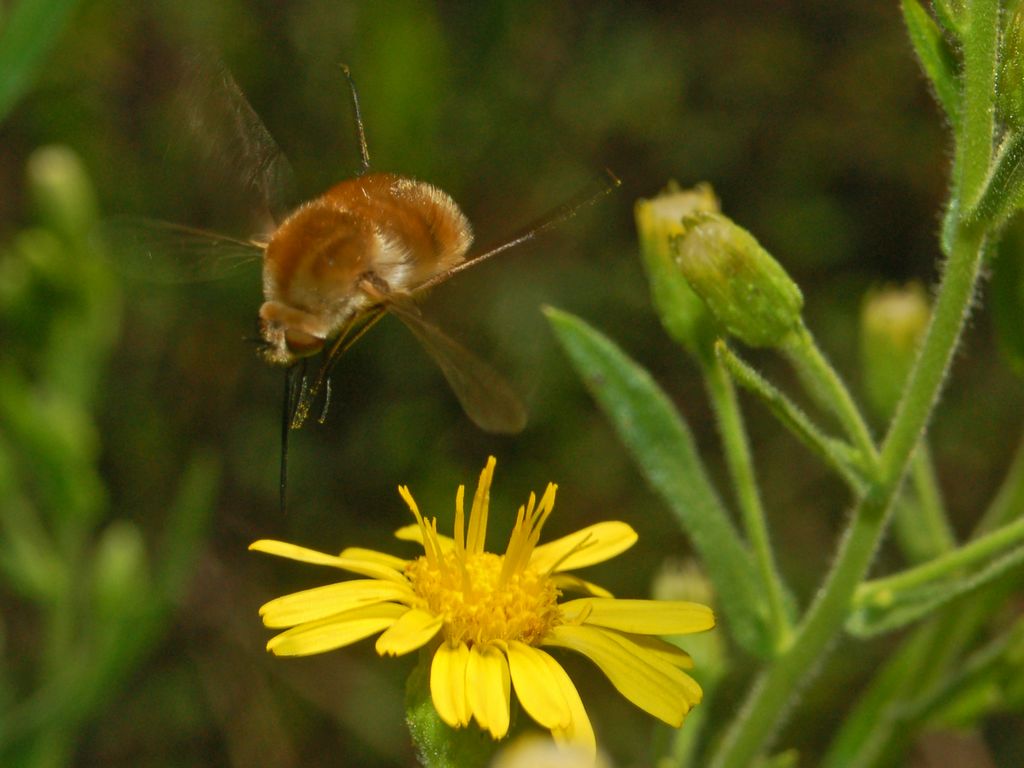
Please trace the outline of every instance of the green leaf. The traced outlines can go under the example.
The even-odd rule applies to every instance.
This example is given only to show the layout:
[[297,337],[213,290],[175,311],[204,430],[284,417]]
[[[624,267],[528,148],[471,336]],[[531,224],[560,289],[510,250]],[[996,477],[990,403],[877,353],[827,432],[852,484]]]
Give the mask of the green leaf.
[[741,541],[705,471],[689,429],[668,398],[648,374],[609,340],[577,317],[549,307],[546,314],[558,338],[585,383],[614,426],[652,488],[663,498],[691,539],[718,594],[720,606],[736,640],[749,651],[767,657],[771,643],[757,571],[751,553]]
[[957,73],[957,62],[939,26],[917,0],[902,0],[901,7],[911,42],[924,72],[932,85],[935,96],[955,130],[959,122],[959,87]]
[[193,455],[180,480],[176,495],[170,505],[166,528],[158,559],[156,580],[164,600],[173,601],[179,597],[192,575],[198,552],[208,529],[211,512],[214,507],[220,479],[220,461],[214,455],[201,451]]
[[1024,376],[1024,324],[1020,321],[1024,310],[1024,222],[1015,221],[1009,225],[995,251],[992,267],[992,278],[990,282],[992,315],[994,328],[1002,354],[1017,375]]
[[4,118],[16,102],[30,86],[37,71],[64,28],[79,0],[21,0],[9,13],[0,32],[0,78],[0,122]]
[[[967,577],[955,576],[929,582],[908,588],[888,592],[872,590],[875,594],[855,601],[855,606],[846,623],[846,629],[855,636],[868,637],[901,628],[926,616],[947,603],[954,598],[979,588],[1005,574],[1011,569],[1024,563],[1024,547],[1019,547]],[[863,588],[872,588],[869,581]]]
[[930,727],[955,728],[970,728],[976,726],[982,718],[996,712],[1012,712],[1019,705],[1016,699],[1021,689],[1022,650],[1024,650],[1024,621],[1018,619],[1011,629],[998,636],[954,666],[945,677],[926,691],[922,697],[907,708],[907,716],[917,721],[926,721]]
[[1013,132],[1004,139],[999,148],[977,203],[966,217],[971,220],[984,220],[998,224],[1011,215],[1024,204],[1024,130],[1018,130]]

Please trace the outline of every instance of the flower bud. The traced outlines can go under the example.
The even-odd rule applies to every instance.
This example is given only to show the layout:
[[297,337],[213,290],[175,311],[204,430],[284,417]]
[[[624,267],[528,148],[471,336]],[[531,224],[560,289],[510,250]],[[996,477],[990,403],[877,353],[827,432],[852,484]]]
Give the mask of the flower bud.
[[[652,599],[666,601],[685,601],[696,602],[714,607],[716,600],[714,586],[696,560],[688,558],[684,560],[672,559],[664,562],[654,578],[651,589]],[[729,660],[727,651],[720,632],[706,632],[686,636],[686,650],[696,662],[694,673],[708,695],[729,668]]]
[[713,319],[700,299],[693,291],[674,263],[671,241],[683,233],[682,218],[699,211],[718,212],[718,202],[710,186],[703,183],[691,190],[680,190],[676,184],[670,183],[666,191],[651,200],[639,199],[634,207],[641,253],[651,287],[653,303],[661,321],[669,335],[684,346],[688,352],[701,360],[708,361],[712,358],[712,346],[716,333]]
[[684,232],[674,238],[676,262],[690,285],[722,326],[731,334],[752,347],[781,347],[801,323],[802,293],[782,267],[756,240],[751,234],[719,213],[694,213],[683,221]]
[[611,764],[601,752],[594,756],[587,750],[572,744],[562,744],[533,733],[521,736],[503,748],[491,763],[489,768],[611,768]]
[[917,283],[903,288],[892,287],[870,292],[865,298],[861,314],[861,352],[865,391],[868,403],[879,417],[888,418],[895,409],[916,356],[917,349],[930,320],[930,307],[924,290]]
[[97,205],[92,185],[79,158],[71,149],[61,146],[48,146],[35,151],[28,161],[28,177],[33,198],[43,220],[51,229],[72,240],[81,240],[88,236],[97,216]]
[[148,591],[145,547],[141,534],[135,525],[126,521],[115,521],[104,530],[95,550],[93,588],[98,613],[104,618],[121,619],[134,615],[144,606]]
[[1011,127],[1019,129],[1024,127],[1024,2],[1017,2],[1007,21],[1003,37],[998,81],[999,86],[996,92],[999,115],[1004,122]]

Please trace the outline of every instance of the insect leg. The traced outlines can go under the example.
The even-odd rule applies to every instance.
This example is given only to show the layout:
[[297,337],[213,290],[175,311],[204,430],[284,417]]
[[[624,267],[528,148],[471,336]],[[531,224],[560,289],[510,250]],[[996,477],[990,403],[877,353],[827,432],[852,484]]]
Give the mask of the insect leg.
[[330,376],[333,369],[343,355],[368,331],[382,318],[385,312],[385,307],[374,307],[365,317],[365,321],[354,332],[350,331],[346,337],[341,337],[328,354],[321,368],[311,391],[313,397],[318,392],[322,385],[325,389],[325,401],[318,420],[322,425],[326,419],[330,397]]

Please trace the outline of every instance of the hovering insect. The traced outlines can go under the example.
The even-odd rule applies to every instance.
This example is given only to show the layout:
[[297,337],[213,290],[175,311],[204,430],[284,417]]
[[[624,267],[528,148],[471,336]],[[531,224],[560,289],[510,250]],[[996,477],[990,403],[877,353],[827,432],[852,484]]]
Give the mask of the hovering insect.
[[[389,173],[372,172],[356,87],[347,66],[341,65],[349,88],[361,160],[360,172],[293,210],[266,239],[236,240],[184,226],[149,220],[122,220],[116,224],[118,240],[153,258],[157,250],[176,247],[203,255],[202,273],[185,279],[217,278],[244,262],[262,258],[264,302],[259,310],[260,354],[267,363],[286,367],[282,437],[281,493],[284,504],[288,432],[306,422],[312,404],[325,388],[322,422],[329,399],[331,370],[341,356],[387,312],[401,319],[437,363],[468,416],[485,431],[514,434],[524,427],[527,413],[517,396],[493,369],[422,317],[413,298],[484,260],[535,237],[618,186],[619,181],[610,171],[598,190],[584,192],[503,244],[467,258],[473,237],[469,221],[449,194],[428,183]],[[273,183],[288,172],[283,156],[227,71],[219,69],[219,87],[231,102],[225,113],[245,139],[239,159],[246,182],[264,194],[269,210]],[[311,378],[306,375],[306,360],[321,353],[319,371]]]

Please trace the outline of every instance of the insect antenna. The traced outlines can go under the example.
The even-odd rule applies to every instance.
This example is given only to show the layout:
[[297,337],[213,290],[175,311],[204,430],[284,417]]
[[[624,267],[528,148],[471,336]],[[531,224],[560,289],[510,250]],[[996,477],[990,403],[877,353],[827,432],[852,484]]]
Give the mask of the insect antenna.
[[354,116],[356,131],[360,145],[361,167],[356,176],[362,176],[370,170],[370,164],[368,146],[365,135],[364,125],[362,119],[357,90],[349,68],[345,63],[340,65],[349,87]]
[[594,203],[620,186],[622,181],[609,169],[605,168],[605,178],[598,182],[598,189],[594,189],[592,184],[582,190],[578,194],[504,242],[490,249],[469,258],[465,261],[425,281],[414,288],[412,293],[419,293],[446,281],[452,276],[485,260],[533,239],[538,235],[554,227],[571,218],[583,208]]

